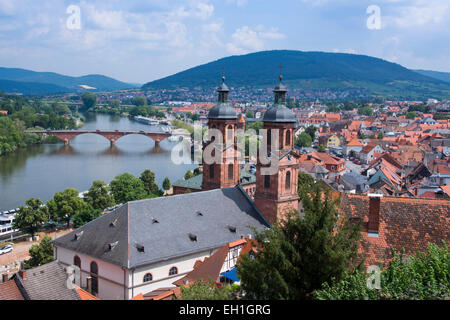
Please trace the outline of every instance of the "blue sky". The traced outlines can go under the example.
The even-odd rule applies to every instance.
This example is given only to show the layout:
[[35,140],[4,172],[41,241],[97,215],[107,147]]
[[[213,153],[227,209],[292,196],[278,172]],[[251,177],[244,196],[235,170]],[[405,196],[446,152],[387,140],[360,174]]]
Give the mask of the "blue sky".
[[[200,64],[231,55],[274,49],[289,49],[307,51],[345,52],[369,55],[399,63],[407,67],[450,72],[450,0],[216,0],[119,0],[60,1],[52,0],[0,0],[0,66],[24,68],[39,71],[50,71],[74,76],[96,73],[107,75],[126,82],[144,83]],[[380,8],[380,29],[369,29],[366,22],[373,13],[367,13],[367,8],[373,4]],[[72,14],[66,11],[71,4],[80,8],[80,29],[69,28]]]

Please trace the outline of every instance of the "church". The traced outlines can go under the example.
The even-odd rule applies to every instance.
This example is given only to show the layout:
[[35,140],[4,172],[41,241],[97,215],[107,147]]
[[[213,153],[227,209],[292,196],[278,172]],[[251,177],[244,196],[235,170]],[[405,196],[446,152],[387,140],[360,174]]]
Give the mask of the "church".
[[[264,127],[267,131],[268,155],[277,162],[276,171],[270,175],[262,173],[271,165],[268,161],[257,161],[255,176],[241,171],[240,157],[236,142],[236,129],[244,127],[243,119],[228,102],[229,90],[223,77],[218,92],[218,104],[209,110],[208,127],[220,131],[222,139],[212,138],[204,145],[204,149],[210,147],[224,160],[211,164],[203,163],[203,174],[186,181],[185,189],[193,191],[186,194],[182,186],[176,186],[178,195],[129,202],[73,231],[54,240],[54,258],[66,266],[76,265],[80,268],[79,285],[101,299],[130,299],[140,294],[144,294],[160,288],[173,287],[173,283],[182,278],[194,269],[196,262],[204,260],[226,244],[254,236],[253,227],[259,232],[269,227],[289,210],[298,209],[299,201],[297,193],[298,155],[293,149],[296,117],[286,106],[286,89],[280,74],[279,83],[274,89],[275,100],[273,106],[268,109],[263,118]],[[272,148],[271,137],[276,136],[279,144]]]
[[[236,129],[245,129],[245,121],[242,114],[238,115],[234,108],[228,103],[229,90],[223,76],[221,85],[218,89],[218,104],[210,109],[208,116],[208,129],[215,129],[221,131],[222,142],[211,139],[205,143],[203,149],[207,148],[209,144],[214,144],[214,152],[219,152],[222,162],[209,164],[204,160],[202,165],[203,173],[187,180],[179,180],[173,183],[174,194],[183,194],[187,191],[196,192],[233,187],[238,185],[243,188],[254,201],[256,207],[270,223],[274,222],[286,212],[292,209],[298,210],[297,182],[299,154],[294,149],[294,134],[297,121],[295,114],[286,107],[286,96],[287,88],[282,82],[282,77],[280,74],[279,83],[274,89],[274,104],[266,112],[262,120],[266,135],[267,150],[271,157],[276,157],[277,170],[275,174],[263,174],[261,169],[271,165],[265,161],[261,161],[261,155],[258,159],[256,166],[256,175],[241,170],[240,156],[237,144]],[[278,135],[274,150],[271,141],[272,131]]]

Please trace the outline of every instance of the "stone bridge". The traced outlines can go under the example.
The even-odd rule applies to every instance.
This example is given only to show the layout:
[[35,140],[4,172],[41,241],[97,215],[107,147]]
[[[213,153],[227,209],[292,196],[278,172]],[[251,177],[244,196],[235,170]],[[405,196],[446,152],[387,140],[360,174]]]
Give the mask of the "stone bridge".
[[84,134],[97,134],[102,136],[109,140],[112,145],[119,139],[124,136],[133,134],[137,134],[144,135],[154,140],[156,145],[159,145],[160,141],[161,141],[171,136],[173,134],[166,132],[157,132],[135,131],[106,130],[28,130],[25,132],[40,134],[45,134],[54,136],[62,140],[66,146],[68,145],[72,139],[79,135]]

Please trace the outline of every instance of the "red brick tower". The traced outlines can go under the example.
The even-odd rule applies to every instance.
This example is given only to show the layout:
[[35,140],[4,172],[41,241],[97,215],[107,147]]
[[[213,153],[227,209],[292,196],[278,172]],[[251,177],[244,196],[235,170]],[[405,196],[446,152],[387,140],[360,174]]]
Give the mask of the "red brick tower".
[[221,137],[210,136],[210,140],[204,144],[204,152],[207,146],[214,146],[213,156],[218,152],[221,156],[221,160],[214,163],[208,163],[203,158],[203,173],[202,190],[209,190],[213,189],[233,187],[239,184],[240,180],[240,172],[239,153],[236,142],[237,114],[234,108],[229,105],[228,100],[229,89],[224,82],[226,77],[222,77],[222,83],[218,90],[218,104],[209,110],[208,119],[208,129],[218,129],[221,133]]
[[[261,156],[259,156],[256,168],[256,181],[255,204],[258,209],[270,223],[281,220],[286,213],[293,209],[298,211],[298,204],[299,198],[297,193],[298,175],[298,163],[296,154],[292,153],[294,142],[294,131],[296,123],[296,119],[295,114],[286,107],[286,86],[282,84],[282,78],[281,74],[279,78],[280,82],[274,89],[275,97],[274,105],[266,111],[263,120],[264,125],[263,128],[267,130],[268,153],[278,158],[278,168],[275,174],[269,175],[264,175],[261,169],[269,167],[261,162]],[[271,135],[273,129],[278,130],[279,147],[273,150],[271,146]]]

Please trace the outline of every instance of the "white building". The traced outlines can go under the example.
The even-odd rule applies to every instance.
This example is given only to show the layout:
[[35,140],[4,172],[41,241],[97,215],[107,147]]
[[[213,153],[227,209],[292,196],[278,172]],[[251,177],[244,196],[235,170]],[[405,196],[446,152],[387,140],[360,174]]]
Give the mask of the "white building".
[[101,299],[129,299],[141,293],[147,293],[159,288],[175,286],[171,284],[193,270],[195,262],[210,256],[219,248],[228,243],[253,235],[250,225],[260,231],[270,226],[259,212],[243,189],[238,186],[233,188],[221,189],[130,202],[105,215],[54,241],[54,254],[56,259],[65,265],[76,265],[80,267],[81,287],[86,289],[88,276],[92,278],[92,292]]

